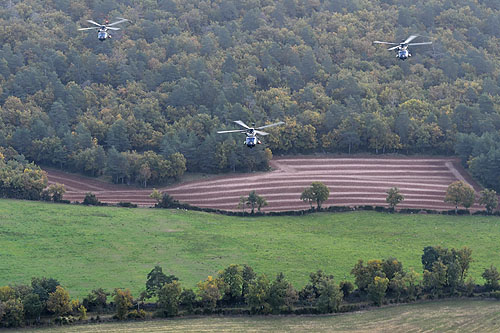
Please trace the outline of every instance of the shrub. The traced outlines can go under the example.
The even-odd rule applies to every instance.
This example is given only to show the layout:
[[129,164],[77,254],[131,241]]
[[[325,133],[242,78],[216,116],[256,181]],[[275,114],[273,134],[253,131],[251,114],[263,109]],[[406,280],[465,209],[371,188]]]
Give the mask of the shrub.
[[132,208],[136,208],[139,206],[136,204],[134,204],[130,202],[120,202],[116,205],[120,207]]
[[142,309],[138,310],[135,310],[131,311],[127,314],[127,318],[132,319],[145,319],[146,317],[146,312]]
[[87,193],[86,194],[83,203],[83,205],[92,205],[97,206],[101,205],[101,203],[93,193],[89,192]]

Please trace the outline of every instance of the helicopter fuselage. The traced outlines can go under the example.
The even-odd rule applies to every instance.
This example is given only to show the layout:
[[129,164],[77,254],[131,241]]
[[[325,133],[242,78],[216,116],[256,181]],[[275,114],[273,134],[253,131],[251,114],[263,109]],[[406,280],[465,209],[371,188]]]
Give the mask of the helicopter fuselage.
[[411,55],[408,50],[407,47],[401,47],[399,48],[398,48],[396,57],[397,57],[401,60],[406,60],[407,58],[411,57]]
[[261,144],[261,143],[260,139],[259,141],[255,134],[254,128],[249,128],[248,130],[247,128],[246,134],[245,145],[250,148],[256,147],[254,146],[257,144]]
[[101,41],[103,41],[110,37],[110,35],[108,33],[106,28],[101,27],[98,32],[98,39]]

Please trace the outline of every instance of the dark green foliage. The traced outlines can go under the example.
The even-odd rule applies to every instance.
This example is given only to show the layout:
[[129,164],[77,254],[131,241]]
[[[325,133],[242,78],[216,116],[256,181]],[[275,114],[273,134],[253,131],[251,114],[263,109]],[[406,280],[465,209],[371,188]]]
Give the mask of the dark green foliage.
[[[242,144],[240,135],[215,135],[216,130],[230,125],[232,120],[262,123],[278,119],[301,125],[274,132],[262,140],[276,153],[345,152],[363,151],[450,154],[458,136],[462,134],[480,136],[500,130],[498,61],[490,41],[498,35],[499,10],[494,1],[430,2],[419,0],[406,7],[396,2],[324,1],[315,2],[288,0],[251,4],[230,1],[185,3],[170,0],[147,2],[138,18],[131,4],[112,0],[97,3],[90,1],[68,6],[59,1],[47,2],[36,0],[28,4],[15,2],[0,9],[0,23],[7,28],[1,39],[0,60],[0,117],[4,126],[0,130],[0,144],[12,147],[32,161],[97,176],[107,170],[117,182],[160,183],[173,176],[145,179],[138,177],[143,163],[136,165],[129,159],[130,171],[118,170],[116,158],[109,159],[103,148],[115,147],[118,152],[132,151],[141,156],[149,150],[166,158],[177,152],[185,156],[188,171],[211,172],[266,170],[270,165],[262,147],[249,152]],[[423,30],[436,43],[412,49],[414,56],[408,62],[400,62],[383,48],[371,43],[373,39],[398,40],[407,37],[408,31]],[[499,190],[498,162],[492,146],[492,152],[473,153],[471,149],[459,149],[465,161],[470,160],[471,172],[489,187]],[[74,32],[89,18],[100,20],[110,12],[134,19],[134,25],[124,25],[113,40],[102,43],[97,41],[94,33]],[[392,17],[394,29],[389,32],[378,23]],[[408,108],[407,101],[414,101],[424,108]],[[308,112],[318,113],[316,118],[303,117]],[[40,25],[36,17],[42,18],[46,24]],[[208,119],[209,128],[200,118]]]
[[183,290],[180,296],[179,301],[180,306],[184,309],[189,313],[192,313],[196,302],[196,295],[192,289],[183,289]]
[[322,279],[319,286],[319,296],[317,302],[317,308],[320,313],[327,313],[338,312],[341,303],[344,296],[343,292],[340,290],[339,286],[335,284],[333,279]]
[[495,190],[485,189],[480,192],[481,198],[480,196],[479,204],[484,205],[488,213],[491,214],[498,206],[498,198],[497,193]]
[[158,297],[158,308],[165,316],[169,317],[174,316],[178,314],[178,309],[180,301],[181,292],[181,288],[180,283],[176,280],[169,283],[165,283],[162,287],[157,293]]
[[83,299],[83,304],[87,310],[92,311],[102,312],[107,306],[107,297],[110,296],[110,293],[101,288],[99,288],[91,291],[86,298]]
[[317,299],[320,295],[320,285],[323,280],[333,280],[333,275],[329,275],[325,274],[321,269],[316,272],[310,273],[309,277],[310,281],[299,293],[300,300],[305,302],[311,305],[314,305]]
[[97,206],[101,205],[101,203],[94,194],[89,192],[90,193],[86,193],[86,194],[82,203],[82,204],[87,205],[92,205]]
[[229,266],[221,272],[219,272],[218,278],[221,280],[224,286],[224,293],[223,298],[231,302],[240,301],[242,297],[242,291],[244,281],[243,276],[243,268],[239,265],[233,265],[235,264]]
[[486,268],[482,274],[482,276],[485,280],[485,285],[489,290],[493,290],[494,291],[500,289],[500,274],[495,266],[491,266],[488,268]]
[[354,285],[349,281],[341,281],[339,285],[340,290],[342,291],[343,295],[344,298],[348,297],[354,289]]
[[158,292],[162,289],[165,284],[171,283],[179,279],[173,275],[168,275],[168,276],[163,273],[162,267],[157,265],[149,272],[147,276],[146,287],[146,291],[149,297],[156,296]]
[[57,288],[60,284],[59,283],[56,279],[52,278],[49,278],[43,277],[41,278],[32,278],[31,282],[31,286],[33,289],[33,293],[38,294],[39,298],[42,303],[46,303],[49,298],[49,294],[55,292]]
[[28,295],[24,298],[22,300],[24,311],[25,318],[30,319],[38,319],[44,307],[43,303],[40,300],[39,294],[35,294],[33,293]]

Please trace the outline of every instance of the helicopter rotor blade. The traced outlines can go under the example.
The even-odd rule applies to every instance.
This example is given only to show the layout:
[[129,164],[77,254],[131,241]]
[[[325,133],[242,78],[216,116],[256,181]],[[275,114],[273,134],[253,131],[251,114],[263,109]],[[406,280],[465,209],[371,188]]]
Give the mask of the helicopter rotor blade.
[[277,126],[279,125],[286,124],[282,121],[279,122],[267,125],[261,126],[256,128],[257,130],[260,129],[271,127]]
[[236,120],[238,121],[234,121],[234,122],[243,127],[247,129],[251,128],[250,127],[240,120]]
[[264,136],[269,135],[269,133],[263,131],[255,130],[255,133],[259,135]]
[[417,35],[411,35],[411,36],[407,38],[404,42],[401,43],[403,44],[407,44],[411,42],[413,40],[419,36]]
[[408,46],[412,46],[423,45],[429,45],[433,43],[431,42],[422,42],[420,43],[412,43],[408,44]]
[[397,45],[399,46],[395,46],[387,49],[387,50],[391,51],[399,48],[401,46]]
[[243,133],[247,131],[245,130],[227,130],[225,131],[217,131],[218,134],[229,133]]
[[120,19],[120,20],[107,25],[107,27],[108,27],[121,23],[128,21],[130,20],[123,18]]
[[373,41],[374,44],[379,44],[394,45],[399,45],[399,43],[388,42],[378,41]]
[[112,27],[106,26],[107,29],[117,31],[115,30],[120,30],[120,28],[114,27]]
[[91,30],[100,29],[97,27],[91,27],[87,28],[80,28],[77,30],[82,31],[87,30]]
[[98,27],[102,26],[102,25],[92,20],[87,20],[87,22],[88,22],[95,25],[100,26]]

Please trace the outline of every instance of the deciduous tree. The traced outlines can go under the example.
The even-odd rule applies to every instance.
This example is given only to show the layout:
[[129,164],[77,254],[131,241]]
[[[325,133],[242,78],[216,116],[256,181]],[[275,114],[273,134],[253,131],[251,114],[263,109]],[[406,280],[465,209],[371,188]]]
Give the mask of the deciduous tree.
[[60,316],[68,313],[72,310],[69,293],[61,286],[57,286],[55,292],[49,294],[49,297],[47,301],[47,309],[52,312],[58,316]]
[[395,187],[391,187],[386,193],[387,193],[386,202],[389,204],[390,208],[394,210],[396,206],[397,205],[404,200],[404,196],[400,193],[399,188]]
[[462,181],[456,181],[449,185],[446,194],[444,201],[455,205],[455,213],[457,213],[459,204],[463,206],[467,209],[474,203],[475,198],[475,194],[474,189]]
[[488,213],[491,214],[498,206],[498,196],[496,191],[494,190],[489,189],[485,189],[480,192],[480,195],[479,204],[484,205]]

